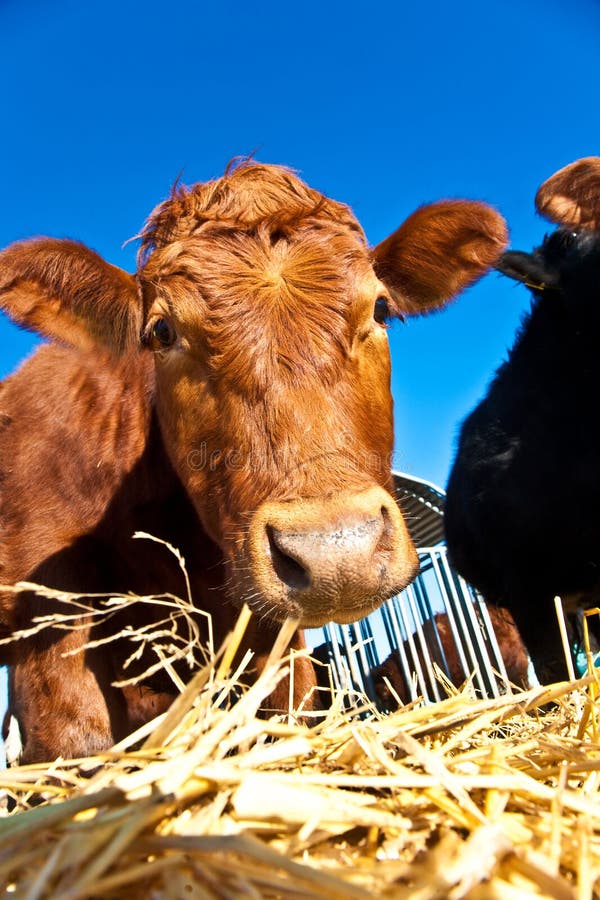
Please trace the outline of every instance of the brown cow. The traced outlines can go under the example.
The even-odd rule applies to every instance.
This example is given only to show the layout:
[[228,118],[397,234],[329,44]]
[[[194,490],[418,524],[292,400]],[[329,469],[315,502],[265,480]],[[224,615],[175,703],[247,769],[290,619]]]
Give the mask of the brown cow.
[[[528,688],[529,684],[528,676],[529,658],[512,616],[506,609],[491,605],[487,607],[509,681],[518,687]],[[447,674],[453,685],[460,687],[471,673],[464,671],[458,653],[455,639],[446,613],[439,613],[423,623],[423,632],[430,658]],[[403,704],[411,701],[411,694],[397,648],[378,666],[372,670],[373,687],[380,703],[386,709],[397,709],[398,697]],[[424,665],[423,654],[417,638],[413,638],[422,669]],[[410,666],[412,657],[409,642],[404,641],[404,651]],[[443,658],[440,650],[440,644],[443,652]],[[384,679],[388,680],[392,690]]]
[[[392,411],[386,317],[413,315],[439,308],[485,272],[506,245],[505,221],[484,203],[449,200],[421,208],[372,251],[350,209],[317,193],[284,168],[244,161],[216,181],[178,189],[153,212],[143,232],[137,275],[126,274],[76,242],[43,238],[15,244],[0,254],[0,304],[15,321],[53,340],[3,384],[0,395],[1,579],[6,585],[22,579],[84,593],[119,591],[184,593],[185,585],[177,562],[162,546],[130,539],[140,529],[178,546],[186,560],[195,605],[212,614],[217,641],[226,633],[244,601],[258,614],[247,638],[260,671],[282,619],[295,616],[303,627],[356,620],[405,586],[414,575],[418,559],[391,491]],[[80,621],[80,630],[46,632],[15,645],[5,660],[11,664],[10,712],[22,726],[25,762],[103,750],[167,706],[175,689],[164,671],[136,689],[114,687],[132,647],[122,642],[65,657],[106,632]],[[5,594],[0,601],[3,631],[26,628],[33,616],[54,607],[38,596]],[[109,627],[137,626],[158,613],[133,604],[127,618],[115,616]],[[309,664],[294,683],[297,702],[315,681]],[[156,660],[148,649],[125,673],[142,672]],[[288,688],[281,685],[267,705],[283,707]],[[293,646],[304,646],[299,632]]]

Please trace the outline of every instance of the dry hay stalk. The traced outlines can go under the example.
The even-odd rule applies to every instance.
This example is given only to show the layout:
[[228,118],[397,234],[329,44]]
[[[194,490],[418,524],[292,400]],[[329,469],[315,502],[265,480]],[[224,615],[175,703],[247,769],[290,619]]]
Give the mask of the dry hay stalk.
[[[227,644],[198,671],[168,712],[104,755],[88,759],[19,767],[0,772],[0,787],[17,803],[17,811],[0,819],[0,888],[8,897],[61,900],[84,898],[248,898],[439,898],[480,900],[543,897],[588,899],[600,884],[600,746],[588,736],[596,733],[595,700],[587,690],[595,676],[495,699],[474,701],[465,691],[434,705],[406,707],[393,714],[381,715],[367,701],[346,710],[348,697],[338,693],[329,712],[311,727],[287,717],[259,718],[260,704],[295,663],[282,655],[296,623],[287,623],[263,675],[250,688],[240,683],[248,658],[232,673],[229,668],[249,617],[245,610]],[[229,707],[232,685],[240,699]]]

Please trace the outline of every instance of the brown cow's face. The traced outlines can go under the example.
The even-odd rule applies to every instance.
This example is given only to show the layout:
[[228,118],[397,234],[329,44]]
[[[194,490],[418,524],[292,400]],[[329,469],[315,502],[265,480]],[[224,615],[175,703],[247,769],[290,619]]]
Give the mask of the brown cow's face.
[[507,242],[504,219],[483,203],[447,201],[422,207],[371,252],[350,209],[310,189],[286,169],[245,162],[214,182],[178,190],[154,211],[142,235],[141,264],[137,279],[114,267],[75,242],[41,239],[11,246],[0,255],[0,305],[18,322],[90,353],[97,344],[119,356],[155,352],[155,397],[163,438],[176,470],[208,534],[221,546],[227,565],[230,597],[272,617],[295,616],[305,625],[357,619],[410,581],[418,561],[391,489],[390,461],[393,439],[389,350],[379,310],[387,304],[391,315],[412,315],[441,307],[495,263]]
[[307,624],[358,619],[413,577],[417,558],[389,489],[393,433],[389,351],[385,324],[379,318],[380,307],[391,299],[385,286],[375,275],[367,249],[357,234],[334,223],[303,233],[273,234],[267,227],[248,233],[233,229],[186,238],[146,289],[152,298],[145,330],[156,355],[157,401],[165,442],[178,473],[211,537],[224,549],[232,596],[276,616],[297,615]]

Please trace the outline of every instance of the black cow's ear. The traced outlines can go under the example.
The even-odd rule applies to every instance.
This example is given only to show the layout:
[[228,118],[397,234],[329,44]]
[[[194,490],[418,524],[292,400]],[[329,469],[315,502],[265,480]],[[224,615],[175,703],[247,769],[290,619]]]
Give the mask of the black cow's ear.
[[600,230],[600,157],[587,157],[576,161],[560,170],[544,182],[537,192],[535,201],[538,212],[550,220],[571,230],[584,228],[595,231]]
[[510,278],[525,284],[530,288],[542,290],[542,289],[556,287],[557,283],[557,274],[551,270],[538,258],[531,254],[519,251],[508,251],[503,253],[495,266],[496,270]]

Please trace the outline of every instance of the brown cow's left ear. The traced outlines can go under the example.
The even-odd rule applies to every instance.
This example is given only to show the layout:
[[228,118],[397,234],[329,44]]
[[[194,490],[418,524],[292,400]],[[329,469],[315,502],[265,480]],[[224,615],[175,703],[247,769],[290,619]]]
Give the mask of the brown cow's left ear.
[[434,203],[419,208],[396,231],[373,250],[375,272],[389,289],[396,307],[390,311],[399,315],[417,315],[440,308],[478,279],[495,264],[508,242],[507,226],[502,216],[487,204],[473,201],[453,200]]
[[75,241],[41,238],[13,244],[0,253],[0,306],[16,323],[57,341],[86,349],[100,345],[119,355],[139,346],[142,324],[142,303],[137,288],[135,277],[108,263],[92,250]]

